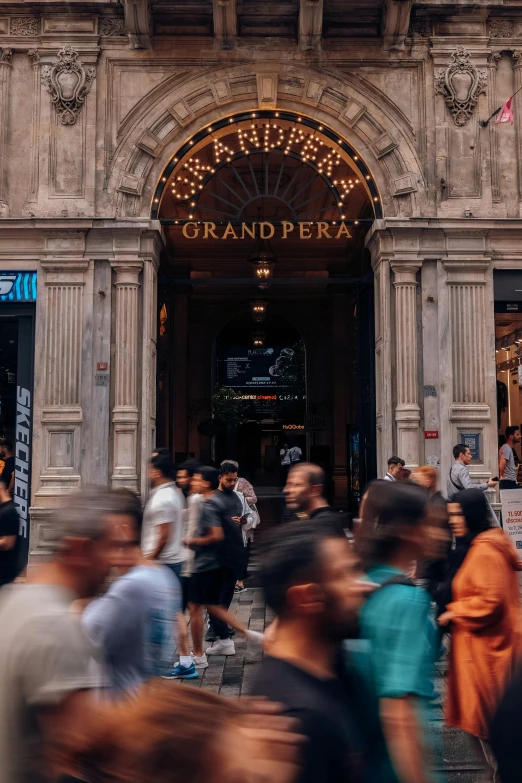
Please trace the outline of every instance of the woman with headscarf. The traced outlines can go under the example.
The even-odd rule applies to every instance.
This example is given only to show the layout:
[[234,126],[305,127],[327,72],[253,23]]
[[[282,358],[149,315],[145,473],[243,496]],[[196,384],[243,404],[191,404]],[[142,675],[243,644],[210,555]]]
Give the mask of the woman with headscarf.
[[446,722],[448,726],[464,730],[480,740],[488,763],[494,770],[494,781],[499,781],[496,762],[489,744],[489,723],[522,654],[522,620],[517,573],[522,567],[513,545],[501,529],[490,527],[487,502],[482,492],[475,489],[467,489],[457,493],[448,505],[450,524],[456,539],[454,577],[451,584],[452,599],[438,621],[443,626],[451,625],[451,644],[447,685]]

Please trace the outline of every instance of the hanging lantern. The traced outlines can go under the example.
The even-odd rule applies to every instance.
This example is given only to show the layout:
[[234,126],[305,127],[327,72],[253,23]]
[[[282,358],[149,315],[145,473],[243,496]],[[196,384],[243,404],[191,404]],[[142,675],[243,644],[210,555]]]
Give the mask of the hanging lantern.
[[255,276],[258,280],[261,287],[266,287],[270,278],[272,277],[275,263],[275,257],[271,249],[269,244],[266,240],[260,239],[254,252],[249,259],[253,267]]
[[252,342],[254,348],[263,348],[265,344],[265,333],[258,331],[252,333]]
[[250,302],[252,317],[255,322],[260,323],[264,321],[266,316],[267,308],[267,302],[259,300]]

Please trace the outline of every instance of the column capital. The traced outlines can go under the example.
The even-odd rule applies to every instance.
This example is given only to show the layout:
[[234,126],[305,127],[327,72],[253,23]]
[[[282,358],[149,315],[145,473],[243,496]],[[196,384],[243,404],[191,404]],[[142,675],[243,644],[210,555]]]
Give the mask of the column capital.
[[484,285],[486,281],[486,273],[490,267],[490,259],[479,258],[459,259],[447,259],[443,260],[443,266],[447,273],[447,283],[473,283],[479,285]]
[[417,285],[417,273],[422,265],[422,260],[414,261],[399,261],[391,260],[391,267],[394,274],[394,285]]
[[143,260],[134,258],[130,259],[119,258],[110,261],[111,267],[116,273],[115,286],[128,285],[133,285],[139,288],[139,276],[143,267]]

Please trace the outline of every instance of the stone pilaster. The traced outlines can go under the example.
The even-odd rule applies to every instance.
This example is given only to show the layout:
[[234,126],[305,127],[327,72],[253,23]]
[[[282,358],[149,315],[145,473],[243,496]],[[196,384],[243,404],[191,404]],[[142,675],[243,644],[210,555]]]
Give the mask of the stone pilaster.
[[138,432],[139,416],[138,393],[138,375],[140,367],[140,322],[139,301],[140,279],[143,263],[140,259],[118,260],[111,262],[115,275],[114,285],[116,290],[115,303],[114,382],[114,405],[112,413],[113,447],[112,486],[124,486],[138,491]]
[[374,276],[375,318],[375,367],[376,389],[376,426],[377,448],[377,468],[378,476],[384,476],[386,471],[386,460],[393,452],[392,389],[391,309],[391,289],[390,282],[391,272],[388,258],[375,260],[373,264]]
[[420,446],[420,419],[418,365],[417,273],[421,265],[420,262],[392,262],[392,268],[394,275],[393,283],[395,291],[395,343],[396,369],[395,376],[396,397],[395,416],[397,436],[397,452],[405,461],[408,467],[419,466]]
[[30,179],[29,194],[27,199],[26,206],[30,205],[38,200],[39,179],[40,171],[39,167],[40,149],[39,141],[40,137],[40,131],[39,127],[40,119],[41,89],[41,70],[40,57],[37,50],[31,50],[27,53],[32,63],[33,75],[33,87],[31,139]]
[[46,319],[45,324],[45,343],[43,363],[41,424],[43,440],[41,462],[40,484],[37,494],[40,498],[47,496],[57,496],[80,485],[81,430],[83,417],[81,400],[83,310],[85,276],[89,263],[83,258],[59,258],[41,261],[41,265],[45,273],[44,290]]
[[489,420],[491,415],[487,390],[488,343],[486,331],[486,281],[485,274],[490,262],[481,260],[454,261],[448,260],[443,262],[447,273],[450,342],[450,353],[452,377],[452,394],[449,415],[451,421],[474,420]]
[[9,131],[9,91],[12,63],[12,50],[7,48],[0,48],[0,217],[8,217],[9,213],[7,171],[7,135]]

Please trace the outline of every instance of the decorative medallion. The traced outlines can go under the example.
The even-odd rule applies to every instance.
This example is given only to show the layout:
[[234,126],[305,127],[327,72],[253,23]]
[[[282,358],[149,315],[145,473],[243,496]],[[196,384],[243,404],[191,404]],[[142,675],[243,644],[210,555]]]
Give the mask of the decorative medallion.
[[488,24],[488,33],[491,38],[511,38],[514,34],[514,25],[512,21],[501,19],[493,19]]
[[100,21],[100,35],[109,37],[121,36],[125,36],[127,33],[124,20],[119,18],[111,17],[103,17]]
[[470,118],[481,94],[485,93],[485,89],[487,80],[485,71],[478,71],[470,60],[470,53],[459,47],[452,55],[452,62],[446,69],[439,72],[436,77],[435,84],[437,93],[442,94],[457,126],[464,126]]
[[30,17],[27,16],[23,17],[12,17],[10,20],[10,35],[27,37],[28,36],[38,36],[40,33],[40,19],[37,17]]
[[74,125],[95,77],[95,68],[85,68],[82,62],[78,60],[78,53],[69,46],[65,46],[58,54],[58,62],[53,66],[45,66],[42,70],[42,81],[46,86],[51,95],[53,103],[62,123],[66,125]]

